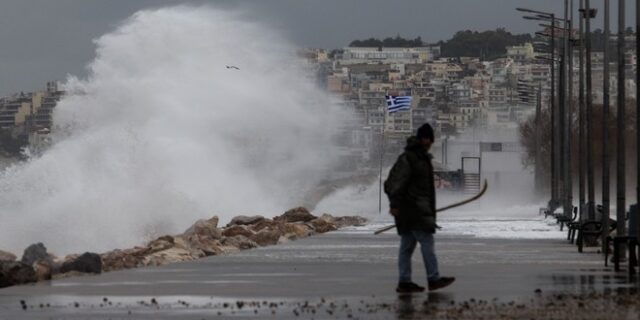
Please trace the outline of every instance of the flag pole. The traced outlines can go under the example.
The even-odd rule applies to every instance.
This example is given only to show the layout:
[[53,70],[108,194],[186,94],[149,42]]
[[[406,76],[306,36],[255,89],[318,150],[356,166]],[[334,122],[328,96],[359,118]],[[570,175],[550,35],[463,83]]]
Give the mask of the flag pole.
[[381,134],[380,151],[379,172],[379,215],[383,214],[382,213],[382,200],[381,202],[382,196],[382,168],[383,164],[384,148],[385,130],[386,124],[387,109],[385,106],[385,109],[382,128]]
[[380,152],[379,175],[379,214],[382,214],[382,173],[383,161],[385,150],[385,133],[387,116],[391,113],[402,110],[410,110],[412,101],[412,96],[405,96],[399,97],[389,96],[387,91],[385,97],[387,104],[385,109],[384,114],[383,124],[381,132]]

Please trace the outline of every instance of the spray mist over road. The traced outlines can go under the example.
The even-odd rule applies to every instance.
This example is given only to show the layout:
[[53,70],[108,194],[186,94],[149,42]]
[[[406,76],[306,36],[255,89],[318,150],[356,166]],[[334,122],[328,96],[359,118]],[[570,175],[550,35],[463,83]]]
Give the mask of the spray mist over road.
[[[546,219],[537,212],[544,204],[544,199],[536,199],[534,188],[534,176],[532,170],[523,166],[520,152],[482,152],[482,179],[488,181],[488,190],[482,198],[467,205],[438,214],[438,223],[444,228],[438,233],[446,235],[465,236],[484,238],[499,238],[532,239],[549,238],[554,239],[566,237],[565,233],[561,232],[553,219]],[[388,212],[389,205],[386,195],[382,193],[382,212],[378,214],[379,183],[376,181],[367,185],[353,186],[339,190],[322,200],[317,206],[316,211],[326,211],[335,214],[358,214],[370,218],[375,223],[360,229],[365,232],[370,232],[388,224],[394,224]],[[479,141],[510,142],[517,141],[516,131],[492,132],[478,130],[478,140],[463,136],[456,142],[449,142],[449,163],[443,166],[450,170],[460,169],[462,156],[479,156]],[[437,190],[437,207],[442,207],[459,201],[471,196],[460,192],[451,192]],[[442,150],[433,147],[434,160],[441,166]],[[387,178],[390,167],[386,167],[383,173],[383,179]]]
[[57,254],[90,250],[99,251],[139,244],[148,236],[180,232],[197,219],[220,215],[223,224],[237,214],[257,214],[271,216],[298,205],[306,192],[324,178],[336,163],[330,152],[333,128],[346,116],[329,101],[326,94],[314,86],[295,62],[295,49],[268,28],[243,21],[238,13],[203,7],[181,7],[138,12],[111,33],[96,39],[96,58],[88,67],[91,75],[86,79],[70,78],[65,85],[68,94],[56,108],[54,123],[61,128],[55,133],[53,146],[40,156],[6,170],[0,176],[0,242],[3,249],[19,252],[30,243],[41,241]]

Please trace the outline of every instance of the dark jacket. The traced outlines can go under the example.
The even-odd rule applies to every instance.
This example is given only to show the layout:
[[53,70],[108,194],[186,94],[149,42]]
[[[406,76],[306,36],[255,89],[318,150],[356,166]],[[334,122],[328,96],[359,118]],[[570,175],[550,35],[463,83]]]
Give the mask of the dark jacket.
[[391,208],[397,208],[401,212],[395,218],[397,230],[399,234],[405,233],[411,230],[421,230],[434,233],[436,228],[436,217],[434,176],[431,156],[418,141],[416,137],[410,137],[407,141],[407,145],[404,152],[400,155],[391,170],[387,179],[384,184],[384,189],[389,198]]

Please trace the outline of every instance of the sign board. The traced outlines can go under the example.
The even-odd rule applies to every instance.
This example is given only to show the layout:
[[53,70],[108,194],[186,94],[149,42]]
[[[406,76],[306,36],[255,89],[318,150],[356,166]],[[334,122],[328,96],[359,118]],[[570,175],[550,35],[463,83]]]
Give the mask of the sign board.
[[519,144],[515,142],[480,142],[480,152],[522,152],[523,148]]

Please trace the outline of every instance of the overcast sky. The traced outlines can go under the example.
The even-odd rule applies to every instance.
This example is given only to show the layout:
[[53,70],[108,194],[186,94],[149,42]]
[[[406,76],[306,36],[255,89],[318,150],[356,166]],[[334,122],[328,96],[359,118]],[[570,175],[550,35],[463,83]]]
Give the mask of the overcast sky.
[[[307,47],[338,48],[345,46],[352,40],[373,37],[382,38],[398,34],[406,38],[422,37],[425,41],[434,42],[448,39],[458,30],[469,29],[481,31],[503,27],[515,33],[536,32],[536,24],[522,19],[514,9],[519,6],[562,14],[564,1],[558,0],[218,0],[31,0],[0,0],[0,95],[43,88],[47,80],[63,80],[69,73],[83,78],[86,74],[85,66],[92,60],[94,53],[93,39],[114,29],[119,22],[141,9],[181,4],[206,4],[230,10],[242,10],[246,19],[261,21],[279,30],[295,45]],[[633,24],[634,0],[627,2],[627,21],[629,25]],[[612,17],[617,14],[617,1],[612,1]],[[602,1],[592,1],[602,13]],[[576,11],[579,0],[575,0]],[[602,25],[596,22],[595,27]]]

